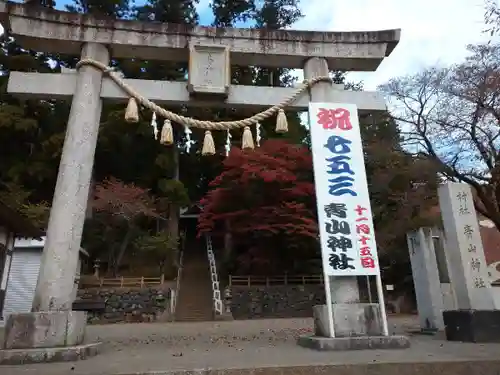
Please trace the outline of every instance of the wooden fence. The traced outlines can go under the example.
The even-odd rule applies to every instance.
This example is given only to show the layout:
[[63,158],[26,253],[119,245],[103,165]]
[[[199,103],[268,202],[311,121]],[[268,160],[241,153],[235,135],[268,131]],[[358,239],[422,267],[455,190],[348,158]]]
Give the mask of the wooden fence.
[[323,284],[323,274],[313,275],[288,275],[284,275],[274,276],[235,276],[229,275],[229,286],[248,286],[263,285],[267,286],[276,285],[318,285]]
[[92,275],[90,276],[80,276],[79,287],[81,288],[104,287],[118,287],[122,288],[135,287],[141,287],[155,286],[163,284],[165,280],[163,275],[160,277],[128,277],[106,278],[98,278]]

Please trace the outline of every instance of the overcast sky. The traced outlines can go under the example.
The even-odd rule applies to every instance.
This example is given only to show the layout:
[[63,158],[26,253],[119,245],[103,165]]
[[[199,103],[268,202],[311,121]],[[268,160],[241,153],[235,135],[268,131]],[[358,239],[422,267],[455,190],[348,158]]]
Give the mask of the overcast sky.
[[376,72],[351,74],[352,79],[365,81],[365,89],[372,90],[392,77],[416,72],[424,66],[436,64],[448,64],[460,61],[466,54],[465,48],[467,44],[479,42],[488,38],[481,32],[484,28],[483,17],[483,0],[346,0],[302,0],[305,17],[296,24],[296,28],[302,29],[338,31],[377,30],[396,28],[402,28],[400,43],[390,57],[384,61]]
[[[400,43],[393,53],[379,68],[376,72],[349,74],[351,80],[363,80],[365,89],[372,90],[392,77],[413,73],[426,66],[437,64],[452,64],[466,57],[466,45],[487,40],[488,36],[483,33],[484,25],[483,19],[484,9],[484,0],[318,0],[301,0],[301,8],[305,16],[295,24],[293,28],[303,30],[328,31],[364,31],[402,28]],[[211,22],[211,12],[209,8],[209,0],[200,0],[198,9],[202,23],[207,24]]]
[[[317,0],[301,0],[301,7],[306,16],[294,25],[294,29],[324,31],[350,31],[379,30],[395,28],[402,28],[401,41],[391,56],[374,73],[350,73],[350,80],[364,80],[366,90],[372,90],[392,77],[415,72],[427,65],[439,64],[448,64],[460,61],[466,54],[465,48],[467,44],[486,40],[488,36],[483,34],[483,0]],[[202,24],[210,24],[212,16],[208,0],[200,0],[198,10]],[[70,0],[57,0],[59,7]],[[138,0],[139,4],[144,1]]]

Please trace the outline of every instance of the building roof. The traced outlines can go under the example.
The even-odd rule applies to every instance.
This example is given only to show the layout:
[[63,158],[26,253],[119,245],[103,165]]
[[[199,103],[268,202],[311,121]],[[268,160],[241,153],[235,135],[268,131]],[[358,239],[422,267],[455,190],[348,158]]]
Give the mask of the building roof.
[[6,203],[0,200],[0,226],[4,226],[10,231],[14,232],[18,236],[26,236],[40,238],[44,233],[39,229],[26,217],[16,210],[7,205]]
[[[45,235],[42,236],[38,238],[28,237],[17,237],[15,240],[14,249],[43,249],[44,245],[45,245],[46,237]],[[89,253],[84,249],[80,247],[80,254],[81,254],[86,257],[89,257]]]
[[181,218],[198,217],[202,210],[202,206],[198,204],[196,204],[180,209],[180,216]]

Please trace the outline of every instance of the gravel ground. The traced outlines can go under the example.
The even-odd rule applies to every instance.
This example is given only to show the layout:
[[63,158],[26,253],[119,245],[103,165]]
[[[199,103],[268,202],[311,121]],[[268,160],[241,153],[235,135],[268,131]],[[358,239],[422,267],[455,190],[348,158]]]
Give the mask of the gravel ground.
[[[231,346],[249,343],[267,345],[277,345],[288,342],[295,343],[298,336],[306,334],[312,334],[313,319],[271,319],[224,322],[188,322],[153,324],[148,323],[87,326],[87,342],[99,341],[103,343],[105,351],[122,350],[126,348],[136,348],[146,345],[159,345],[163,348],[170,349],[210,348],[216,345]],[[401,334],[418,327],[417,323],[413,316],[392,318],[391,332]]]
[[[500,344],[467,344],[447,342],[436,337],[419,335],[412,337],[412,348],[405,350],[381,350],[338,352],[318,352],[302,348],[296,345],[296,339],[298,335],[311,333],[312,319],[279,319],[223,322],[124,324],[88,327],[88,341],[98,340],[104,343],[102,353],[96,357],[74,363],[64,363],[18,366],[0,366],[1,375],[64,375],[68,374],[83,375],[98,375],[143,373],[148,371],[187,370],[213,368],[247,368],[281,366],[313,366],[347,364],[378,363],[436,362],[443,361],[472,361],[497,359],[500,352]],[[401,334],[416,329],[417,323],[414,317],[390,318],[391,333]]]

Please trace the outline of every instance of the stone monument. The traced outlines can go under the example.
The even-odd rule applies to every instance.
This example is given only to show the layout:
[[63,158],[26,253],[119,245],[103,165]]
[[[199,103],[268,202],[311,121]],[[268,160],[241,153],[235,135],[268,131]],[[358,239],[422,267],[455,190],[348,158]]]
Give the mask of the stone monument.
[[453,310],[444,311],[443,317],[447,339],[451,341],[480,342],[500,342],[500,310],[496,310],[492,293],[492,289],[488,274],[479,228],[479,224],[474,205],[473,196],[469,185],[460,183],[446,183],[439,188],[439,198],[446,239],[446,245],[445,249],[448,262],[452,286],[455,294],[457,307]]
[[420,325],[423,332],[433,332],[444,329],[443,315],[443,310],[454,308],[453,298],[454,299],[449,280],[447,260],[444,253],[445,243],[443,234],[441,230],[437,228],[426,227],[407,233],[407,239],[418,310]]
[[[374,71],[386,56],[390,54],[399,41],[399,30],[360,32],[261,31],[254,29],[220,29],[199,26],[187,28],[180,25],[122,20],[101,20],[89,15],[74,14],[31,5],[0,1],[0,20],[9,33],[24,48],[47,53],[57,53],[82,57],[77,70],[54,74],[10,72],[8,92],[21,98],[66,99],[72,102],[61,159],[32,313],[12,315],[7,323],[0,361],[12,363],[19,359],[21,349],[23,361],[75,359],[96,353],[93,346],[82,346],[85,326],[85,313],[72,311],[72,289],[82,234],[101,113],[102,101],[128,102],[127,120],[136,120],[138,105],[143,106],[166,119],[162,132],[162,143],[171,144],[171,120],[188,127],[200,127],[206,130],[203,153],[212,155],[215,151],[210,131],[243,128],[243,146],[252,148],[250,127],[263,119],[275,114],[283,131],[283,109],[299,111],[308,109],[309,101],[323,101],[355,104],[361,115],[386,109],[385,101],[380,93],[348,91],[341,85],[332,85],[328,76],[329,70]],[[189,61],[189,83],[126,79],[106,67],[111,58],[138,58],[146,60],[173,61]],[[231,85],[229,80],[230,64],[245,66],[257,66],[304,69],[307,82],[298,89]],[[205,122],[181,117],[163,109],[157,105],[245,108],[261,113],[243,121],[224,123]],[[355,277],[335,279],[329,299],[339,304],[356,305],[360,300]],[[350,331],[358,329],[360,324],[354,320],[354,327],[345,327]]]

